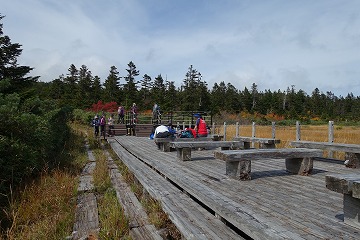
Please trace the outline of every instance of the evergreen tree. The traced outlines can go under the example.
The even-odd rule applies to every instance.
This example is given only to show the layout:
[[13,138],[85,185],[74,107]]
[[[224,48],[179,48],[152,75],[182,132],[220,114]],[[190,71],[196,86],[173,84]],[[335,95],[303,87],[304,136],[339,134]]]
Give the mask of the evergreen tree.
[[194,69],[191,64],[185,76],[185,78],[181,87],[180,98],[181,96],[181,103],[183,110],[188,111],[193,111],[210,110],[210,98],[209,93],[207,87],[207,83],[202,81],[201,73]]
[[253,97],[249,90],[245,87],[243,92],[240,95],[241,102],[243,103],[243,111],[250,112],[252,108],[253,104]]
[[64,76],[60,74],[59,78],[58,78],[54,80],[50,83],[49,92],[49,96],[57,102],[58,106],[65,106],[65,89]]
[[88,69],[86,65],[82,65],[79,71],[79,80],[78,85],[79,90],[77,96],[77,103],[76,105],[82,109],[88,108],[91,106],[92,102],[92,88],[93,82],[92,84],[93,79],[91,71]]
[[252,106],[251,108],[252,112],[258,111],[257,107],[258,93],[257,85],[254,83],[253,83],[251,88],[252,102]]
[[128,108],[134,103],[138,102],[138,93],[136,84],[138,83],[135,79],[135,77],[139,75],[139,71],[136,68],[135,64],[131,61],[130,61],[128,65],[128,69],[125,70],[128,72],[127,76],[125,76],[125,80],[126,82],[124,86],[125,98],[125,104]]
[[[26,66],[19,66],[17,62],[17,58],[21,55],[22,51],[20,43],[11,43],[11,38],[3,33],[3,25],[4,24],[0,23],[0,92],[8,94],[16,92],[20,94],[24,97],[24,94],[29,94],[27,93],[33,85],[37,81],[39,77],[26,76],[33,68]],[[0,13],[0,22],[4,17]]]
[[165,92],[164,101],[162,104],[162,109],[168,111],[179,111],[180,109],[180,105],[178,104],[177,97],[178,94],[175,86],[174,81],[167,81],[166,79],[165,86]]
[[226,87],[225,101],[225,109],[229,112],[239,112],[241,108],[241,102],[239,97],[238,90],[230,83],[228,83]]
[[76,97],[78,94],[78,86],[79,72],[75,65],[73,64],[71,64],[68,70],[69,73],[67,75],[64,79],[65,86],[64,91],[64,103],[69,106],[76,107],[77,105]]
[[151,109],[152,107],[152,103],[150,98],[151,94],[151,90],[153,85],[151,77],[149,75],[145,74],[140,82],[141,82],[141,87],[140,92],[141,100],[142,98],[143,107],[147,109]]
[[164,80],[161,74],[160,74],[154,79],[152,91],[152,98],[154,103],[158,103],[161,107],[164,103],[165,95],[165,87]]
[[93,81],[92,90],[92,95],[91,100],[92,98],[92,103],[96,103],[100,100],[101,100],[102,93],[103,89],[102,88],[100,78],[97,76],[95,76]]
[[220,111],[224,110],[225,102],[225,97],[224,97],[226,93],[226,86],[224,81],[222,81],[218,84],[219,83],[214,83],[211,93],[211,100],[212,104],[211,108],[214,115],[215,114],[220,113]]
[[119,89],[120,84],[119,79],[120,81],[119,72],[118,73],[117,68],[114,66],[112,66],[110,70],[110,72],[107,78],[104,83],[104,98],[103,98],[105,102],[114,102],[121,101],[120,96],[120,87]]

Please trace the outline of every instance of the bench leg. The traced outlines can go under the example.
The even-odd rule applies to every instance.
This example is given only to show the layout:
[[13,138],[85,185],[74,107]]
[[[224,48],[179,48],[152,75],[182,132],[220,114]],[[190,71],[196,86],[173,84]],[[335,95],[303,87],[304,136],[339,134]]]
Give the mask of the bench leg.
[[346,152],[345,155],[345,159],[348,160],[349,160],[349,164],[346,165],[347,167],[352,168],[360,168],[360,154],[358,153],[352,153]]
[[179,160],[186,161],[190,161],[191,159],[191,148],[177,148],[177,156]]
[[353,227],[360,229],[360,199],[352,197],[350,194],[344,194],[343,204],[344,216],[344,223],[345,223]]
[[170,152],[170,144],[168,143],[162,143],[162,149],[160,149],[164,152]]
[[304,158],[289,158],[285,159],[286,170],[291,173],[297,174],[300,175],[307,175],[311,174],[313,167],[313,158],[306,157]]
[[251,148],[250,143],[251,142],[243,142],[244,144],[244,149],[250,149]]
[[249,160],[241,160],[239,161],[226,161],[226,175],[227,175],[231,178],[238,180],[251,180],[251,161]]
[[275,145],[276,144],[269,144],[263,143],[259,143],[259,148],[262,149],[272,149],[276,148]]

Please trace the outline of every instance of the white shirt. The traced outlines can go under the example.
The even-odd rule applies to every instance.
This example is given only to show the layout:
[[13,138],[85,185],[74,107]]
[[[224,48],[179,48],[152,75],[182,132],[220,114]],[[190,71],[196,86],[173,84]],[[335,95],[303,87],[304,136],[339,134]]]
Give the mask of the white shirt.
[[168,127],[164,126],[165,125],[162,125],[158,126],[155,130],[154,135],[155,137],[158,133],[165,132],[169,132],[169,131]]

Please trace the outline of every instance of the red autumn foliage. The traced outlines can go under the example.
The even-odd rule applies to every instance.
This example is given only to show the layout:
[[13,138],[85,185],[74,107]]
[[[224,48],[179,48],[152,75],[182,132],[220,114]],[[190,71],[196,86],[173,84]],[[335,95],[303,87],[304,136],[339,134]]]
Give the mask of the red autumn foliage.
[[118,107],[118,104],[115,102],[104,103],[100,100],[96,103],[92,104],[92,106],[90,109],[86,109],[89,111],[96,112],[104,111],[105,112],[116,112]]

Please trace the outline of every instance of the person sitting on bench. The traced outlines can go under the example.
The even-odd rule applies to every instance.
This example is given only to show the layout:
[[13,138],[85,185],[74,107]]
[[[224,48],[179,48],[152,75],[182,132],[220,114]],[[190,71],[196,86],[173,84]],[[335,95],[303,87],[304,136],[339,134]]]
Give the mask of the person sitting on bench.
[[197,134],[197,137],[206,137],[208,136],[208,132],[206,123],[204,119],[202,118],[201,114],[197,113],[193,115],[195,116],[193,117],[197,117],[196,123],[194,128]]
[[159,125],[159,126],[155,128],[154,135],[155,138],[162,138],[173,137],[176,132],[173,128],[172,130],[172,123],[170,122],[169,121],[168,126],[163,125]]

